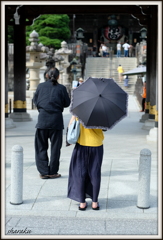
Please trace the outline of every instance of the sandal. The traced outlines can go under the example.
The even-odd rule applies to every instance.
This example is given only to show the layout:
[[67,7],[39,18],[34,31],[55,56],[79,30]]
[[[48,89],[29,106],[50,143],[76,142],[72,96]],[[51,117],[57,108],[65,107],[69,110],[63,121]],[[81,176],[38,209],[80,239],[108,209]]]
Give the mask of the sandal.
[[98,202],[97,203],[97,207],[94,208],[92,207],[93,210],[99,210],[100,206]]
[[51,178],[52,179],[61,177],[61,174],[57,174],[59,173],[52,175],[48,175],[50,179]]
[[80,207],[80,203],[79,206],[79,210],[83,210],[82,211],[86,210],[87,206],[87,202],[86,201],[86,206],[84,208]]

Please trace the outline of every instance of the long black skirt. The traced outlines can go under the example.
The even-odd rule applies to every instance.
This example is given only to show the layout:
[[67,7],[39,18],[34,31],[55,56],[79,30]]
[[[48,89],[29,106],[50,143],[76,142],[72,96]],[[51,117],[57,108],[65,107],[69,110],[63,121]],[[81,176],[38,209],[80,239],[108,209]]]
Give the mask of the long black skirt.
[[101,168],[103,156],[103,145],[102,145],[98,147],[92,147],[82,146],[77,143],[74,148],[71,159],[69,170],[68,189],[68,193],[67,197],[73,200],[84,203],[86,198],[91,198],[93,202],[97,202],[100,189],[101,177]]

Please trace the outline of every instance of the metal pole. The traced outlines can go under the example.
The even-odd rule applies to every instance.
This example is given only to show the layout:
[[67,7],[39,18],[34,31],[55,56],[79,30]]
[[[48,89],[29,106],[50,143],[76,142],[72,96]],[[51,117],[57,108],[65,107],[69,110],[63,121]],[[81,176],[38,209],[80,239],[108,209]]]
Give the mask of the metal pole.
[[9,102],[10,112],[11,114],[11,99],[9,99]]
[[138,190],[137,207],[139,208],[146,209],[150,207],[149,203],[150,197],[150,181],[151,163],[151,154],[150,150],[146,149],[142,149],[140,153],[139,170],[139,177]]
[[73,40],[75,43],[75,20],[76,16],[77,15],[73,14]]
[[76,81],[76,73],[74,73],[74,81]]
[[21,146],[17,145],[16,145],[12,147],[11,164],[11,199],[10,203],[15,205],[22,204],[23,200],[22,201],[23,185],[23,149]]
[[31,104],[32,106],[31,107],[33,111],[34,108],[33,99],[32,99]]
[[112,48],[111,46],[110,57],[110,78],[112,78]]

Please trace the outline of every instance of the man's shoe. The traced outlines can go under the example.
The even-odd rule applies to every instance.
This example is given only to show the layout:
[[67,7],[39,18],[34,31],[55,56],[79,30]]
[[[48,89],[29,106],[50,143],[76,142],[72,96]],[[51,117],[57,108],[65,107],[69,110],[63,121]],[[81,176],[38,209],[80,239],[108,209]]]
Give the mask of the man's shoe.
[[49,178],[52,179],[61,177],[61,174],[57,174],[59,173],[52,175],[48,175]]
[[47,175],[41,175],[40,173],[40,178],[43,179],[48,179],[50,177]]

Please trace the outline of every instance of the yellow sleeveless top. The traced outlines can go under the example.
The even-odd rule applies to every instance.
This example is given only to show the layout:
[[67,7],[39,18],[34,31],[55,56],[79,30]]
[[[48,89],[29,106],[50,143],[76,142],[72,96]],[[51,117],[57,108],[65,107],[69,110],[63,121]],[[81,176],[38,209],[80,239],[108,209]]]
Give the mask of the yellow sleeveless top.
[[82,124],[80,122],[80,135],[77,142],[78,143],[83,146],[97,147],[102,145],[103,143],[104,135],[102,129],[88,129],[84,128]]
[[118,70],[119,73],[123,73],[124,71],[122,66],[119,66],[117,70]]

